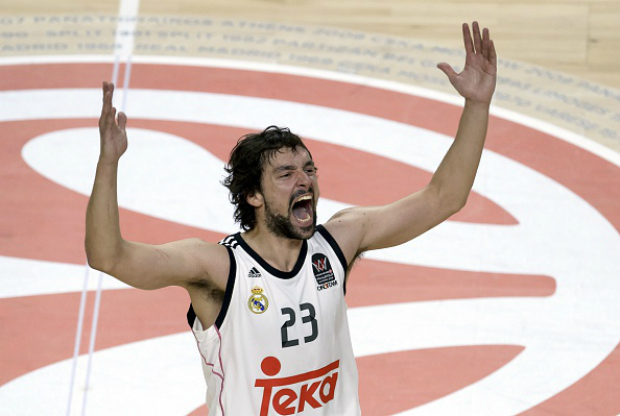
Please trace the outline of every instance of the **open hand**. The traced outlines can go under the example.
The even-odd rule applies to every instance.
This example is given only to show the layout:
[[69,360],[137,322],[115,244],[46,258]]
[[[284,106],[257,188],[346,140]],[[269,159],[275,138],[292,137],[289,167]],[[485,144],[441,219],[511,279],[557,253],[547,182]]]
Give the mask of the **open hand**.
[[436,66],[445,73],[459,94],[468,100],[489,105],[495,89],[497,68],[496,53],[493,41],[490,39],[489,30],[484,28],[481,36],[480,29],[477,22],[473,22],[473,41],[468,24],[463,24],[463,37],[466,53],[465,69],[460,73],[456,73],[450,65],[444,62]]
[[121,111],[118,115],[118,122],[116,118],[116,108],[112,106],[112,101],[114,89],[114,84],[103,81],[103,103],[101,115],[99,120],[100,142],[100,161],[107,163],[117,163],[120,158],[127,148],[127,137],[125,128],[127,121],[126,115]]

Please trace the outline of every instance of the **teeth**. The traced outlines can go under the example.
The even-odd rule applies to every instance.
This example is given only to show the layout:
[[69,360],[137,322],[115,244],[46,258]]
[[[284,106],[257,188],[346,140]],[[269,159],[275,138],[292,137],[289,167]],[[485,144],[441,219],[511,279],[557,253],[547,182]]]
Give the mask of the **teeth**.
[[[311,214],[306,212],[306,214],[305,218],[300,218],[295,216],[295,217],[299,222],[304,223],[310,222],[312,220],[312,216]],[[313,199],[312,195],[306,195],[299,197],[294,203],[296,204],[303,201],[310,201]]]

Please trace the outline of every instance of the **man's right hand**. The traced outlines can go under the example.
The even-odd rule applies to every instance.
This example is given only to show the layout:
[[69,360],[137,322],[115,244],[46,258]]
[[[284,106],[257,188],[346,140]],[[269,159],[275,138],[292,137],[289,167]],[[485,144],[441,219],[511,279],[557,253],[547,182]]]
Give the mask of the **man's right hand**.
[[126,115],[121,111],[118,115],[118,123],[116,119],[116,108],[112,106],[112,101],[114,89],[114,84],[103,81],[103,103],[101,115],[99,120],[100,140],[100,157],[99,161],[105,163],[117,163],[120,158],[127,148],[127,137],[125,128],[127,121]]

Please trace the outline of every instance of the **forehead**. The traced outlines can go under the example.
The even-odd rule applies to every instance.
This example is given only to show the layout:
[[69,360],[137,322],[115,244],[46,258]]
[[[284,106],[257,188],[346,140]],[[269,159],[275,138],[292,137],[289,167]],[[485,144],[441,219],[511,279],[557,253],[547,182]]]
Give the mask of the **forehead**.
[[303,147],[298,147],[294,150],[290,148],[284,148],[280,149],[271,156],[268,161],[267,168],[269,170],[275,170],[284,166],[297,167],[295,168],[302,167],[313,162],[308,152]]

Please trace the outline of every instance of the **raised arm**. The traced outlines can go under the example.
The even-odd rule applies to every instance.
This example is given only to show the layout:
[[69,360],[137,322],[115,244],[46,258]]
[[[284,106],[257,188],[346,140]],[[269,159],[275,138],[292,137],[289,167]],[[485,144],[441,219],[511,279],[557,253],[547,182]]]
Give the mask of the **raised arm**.
[[441,63],[437,66],[445,73],[459,94],[466,99],[455,140],[427,186],[421,190],[389,205],[378,207],[357,207],[341,211],[329,220],[326,227],[337,240],[349,262],[362,251],[390,247],[404,243],[416,237],[450,217],[464,206],[471,190],[479,163],[487,131],[490,103],[496,86],[496,54],[493,42],[490,38],[488,29],[484,29],[481,35],[478,23],[474,21],[472,33],[467,23],[463,25],[463,37],[466,53],[465,67],[461,73],[456,73],[452,67],[446,63]]
[[100,139],[100,153],[93,190],[89,202],[86,215],[86,232],[85,245],[88,262],[91,267],[105,272],[134,287],[145,289],[154,289],[174,285],[189,287],[194,281],[203,285],[213,281],[220,289],[226,285],[222,279],[228,274],[228,257],[224,247],[197,239],[188,239],[156,246],[126,241],[122,237],[119,222],[119,214],[117,198],[117,176],[119,159],[127,149],[126,116],[122,111],[116,119],[116,110],[112,104],[114,84],[103,82],[103,103],[101,116],[99,121]]

